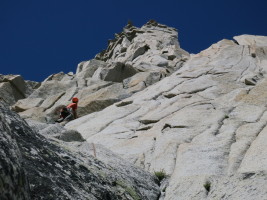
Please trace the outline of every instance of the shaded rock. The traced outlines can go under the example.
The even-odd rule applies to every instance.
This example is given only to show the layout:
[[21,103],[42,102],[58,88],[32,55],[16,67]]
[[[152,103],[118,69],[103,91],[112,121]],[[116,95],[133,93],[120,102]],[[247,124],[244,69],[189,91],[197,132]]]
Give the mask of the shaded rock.
[[256,83],[255,79],[251,78],[250,80],[250,78],[246,78],[244,82],[245,82],[246,85],[256,85]]
[[3,82],[1,83],[0,84],[0,91],[1,97],[7,104],[11,105],[15,103],[17,99],[15,98],[13,94],[13,90],[11,84],[7,82]]
[[21,153],[19,147],[16,142],[15,138],[10,133],[10,128],[8,123],[6,122],[7,118],[2,113],[3,107],[8,107],[8,105],[1,102],[0,105],[1,112],[0,117],[0,138],[1,136],[0,144],[1,148],[0,155],[0,195],[0,199],[6,200],[11,199],[17,200],[18,199],[30,199],[30,191],[29,184],[26,173],[22,166],[23,166],[23,161]]
[[99,60],[91,59],[93,60],[86,61],[79,63],[77,69],[76,73],[76,77],[79,79],[83,79],[87,78],[92,77],[95,72],[98,68],[102,68],[106,67],[107,64],[104,62]]
[[138,71],[128,64],[125,64],[118,62],[113,65],[109,66],[106,68],[99,68],[95,73],[93,77],[94,78],[98,78],[105,81],[120,82],[121,82],[125,79],[132,76],[138,72]]
[[[14,169],[13,173],[5,173],[4,178],[1,172],[1,179],[5,182],[2,184],[11,186],[8,191],[5,187],[5,194],[1,193],[1,196],[5,195],[9,198],[12,197],[22,198],[41,199],[97,199],[101,200],[116,199],[157,199],[159,192],[158,188],[154,181],[153,177],[145,172],[139,173],[140,180],[137,174],[131,177],[124,173],[120,173],[117,169],[81,152],[67,150],[67,146],[55,140],[51,141],[38,134],[34,131],[16,114],[1,106],[0,119],[2,137],[9,139],[2,141],[1,148],[7,146],[11,148],[5,150],[6,153],[10,152],[10,158],[14,158],[13,162],[7,162],[8,158],[4,158],[6,164],[10,165],[8,169]],[[18,180],[22,180],[17,187]],[[18,158],[19,156],[22,162],[19,162]],[[28,183],[31,189],[28,191]],[[23,172],[25,169],[26,179]],[[143,176],[147,177],[144,181]],[[12,193],[13,189],[17,191]],[[7,138],[13,138],[12,140]]]
[[7,75],[4,79],[4,81],[9,82],[16,92],[14,92],[15,96],[16,99],[25,98],[26,88],[25,82],[21,76],[17,75]]
[[24,81],[27,83],[29,87],[33,89],[38,89],[36,88],[40,87],[41,83],[39,82],[28,80]]
[[67,130],[59,123],[52,124],[42,123],[38,121],[35,121],[31,119],[30,120],[26,120],[29,125],[34,131],[38,132],[44,136],[48,138],[56,138],[63,141],[68,142],[78,141],[81,142],[85,141],[79,132],[78,132],[74,130]]
[[27,86],[26,87],[26,96],[29,96],[34,90],[39,88],[41,85],[41,83],[39,82],[27,80],[25,81]]
[[49,137],[54,137],[56,138],[60,136],[62,132],[66,131],[66,129],[64,127],[57,123],[53,124],[41,123],[43,122],[33,120],[31,119],[26,119],[26,120],[28,124],[31,128],[32,129],[37,132],[41,134],[46,137],[51,138]]
[[134,47],[134,51],[132,55],[132,58],[130,60],[132,61],[139,56],[144,54],[149,48],[150,47],[146,44],[141,43],[141,46],[139,43],[136,43],[136,45],[140,45],[139,47]]
[[62,140],[66,142],[78,141],[83,142],[81,141],[86,141],[84,139],[78,131],[72,130],[65,130],[67,131],[63,131],[58,138],[58,139]]
[[24,80],[20,75],[0,75],[0,90],[1,98],[5,99],[5,101],[8,105],[12,105],[17,101],[20,99],[26,98],[28,96],[32,93],[34,89],[31,84],[29,84],[26,82]]
[[[72,142],[74,143],[69,143],[69,146],[75,151],[81,152],[88,156],[90,155],[95,157],[104,163],[111,166],[119,171],[123,176],[127,176],[132,178],[132,179],[136,180],[136,177],[141,177],[142,181],[137,180],[140,185],[140,190],[143,195],[144,193],[148,200],[153,199],[157,199],[157,198],[153,190],[151,191],[147,190],[145,185],[148,183],[150,184],[151,181],[156,181],[156,177],[152,176],[148,173],[144,173],[144,171],[140,168],[133,166],[132,163],[128,162],[116,154],[112,152],[103,146],[101,145],[91,143],[83,142],[85,143],[80,143]],[[125,185],[125,181],[121,180],[116,183],[122,187],[127,187],[129,192],[130,187],[126,185]],[[132,194],[132,199],[139,199],[138,195],[134,195],[135,192],[131,192]],[[144,185],[142,184],[145,183]]]

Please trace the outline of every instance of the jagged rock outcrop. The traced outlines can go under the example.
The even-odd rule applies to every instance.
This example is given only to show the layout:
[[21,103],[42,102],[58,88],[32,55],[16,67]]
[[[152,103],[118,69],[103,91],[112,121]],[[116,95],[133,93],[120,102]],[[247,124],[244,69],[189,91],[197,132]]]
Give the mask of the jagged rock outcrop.
[[184,62],[189,56],[187,52],[181,49],[178,40],[178,34],[176,29],[160,24],[153,20],[150,20],[149,22],[140,28],[135,27],[130,23],[127,24],[122,33],[115,35],[115,39],[109,41],[108,48],[99,54],[94,58],[104,61],[108,63],[120,62],[130,64],[134,67],[142,71],[150,71],[152,67],[157,70],[161,67],[168,67],[173,70],[172,67],[173,66],[180,62]]
[[33,90],[39,87],[40,83],[39,83],[32,81],[26,81],[19,75],[1,75],[0,73],[0,91],[1,97],[0,97],[5,103],[9,105],[13,105],[15,103],[20,99],[26,98],[28,96],[33,92]]
[[28,98],[20,100],[13,106],[13,110],[20,113],[23,118],[37,120],[43,122],[53,122],[58,115],[57,113],[58,107],[68,104],[73,96],[77,96],[80,100],[78,114],[80,117],[93,112],[99,111],[115,103],[124,99],[154,83],[164,78],[183,65],[184,62],[189,58],[189,54],[180,48],[178,40],[178,35],[177,30],[158,23],[154,21],[151,21],[140,28],[135,27],[129,24],[124,28],[122,33],[116,34],[115,39],[109,42],[108,48],[94,59],[82,62],[77,66],[76,74],[71,73],[65,74],[62,72],[50,76],[42,83],[40,87],[31,94]]
[[[267,165],[266,161],[267,145],[267,91],[267,75],[266,71],[267,51],[266,37],[258,36],[244,36],[235,37],[235,41],[227,40],[220,41],[209,48],[191,57],[183,66],[170,76],[158,82],[126,99],[99,112],[88,115],[67,124],[67,128],[78,130],[87,141],[103,145],[130,161],[151,172],[164,170],[170,177],[168,187],[164,189],[164,200],[187,199],[264,199],[267,195]],[[253,80],[253,85],[248,81]]]
[[[0,101],[0,107],[1,149],[0,160],[1,164],[0,173],[0,192],[0,198],[4,200],[13,199],[90,199],[108,200],[109,199],[127,199],[131,200],[140,199],[145,199],[149,200],[158,198],[159,192],[155,177],[144,171],[123,160],[109,151],[100,146],[94,146],[94,152],[93,156],[91,155],[92,149],[88,143],[81,142],[65,143],[59,140],[53,139],[39,134],[29,127],[27,123],[23,120],[15,113],[9,110]],[[55,128],[52,131],[51,127],[41,134],[57,132]],[[39,124],[34,124],[35,130],[42,126],[46,127],[51,125]]]

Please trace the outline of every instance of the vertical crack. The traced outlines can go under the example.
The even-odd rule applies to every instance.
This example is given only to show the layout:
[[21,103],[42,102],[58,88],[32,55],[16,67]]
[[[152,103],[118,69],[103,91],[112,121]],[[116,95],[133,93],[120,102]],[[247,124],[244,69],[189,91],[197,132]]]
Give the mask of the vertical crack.
[[[253,142],[258,136],[261,132],[266,126],[267,124],[267,120],[263,120],[265,121],[261,122],[263,116],[267,110],[266,108],[262,113],[261,115],[255,122],[251,123],[244,123],[246,122],[240,123],[240,124],[236,129],[232,137],[232,141],[233,141],[230,145],[229,149],[230,149],[228,157],[228,173],[232,173],[231,174],[239,169],[242,163],[245,156],[250,148],[250,147]],[[237,143],[241,141],[240,145],[242,145],[242,139],[238,140],[236,140],[236,133],[239,128],[245,125],[250,124],[255,124],[256,127],[258,122],[263,124],[259,124],[259,129],[255,131],[257,132],[254,134],[252,131],[252,137],[247,137],[246,144],[243,144],[244,149],[240,148],[238,153],[234,154],[234,159],[236,156],[236,159],[232,165],[233,166],[229,165],[231,150],[232,146]]]
[[220,130],[221,128],[224,124],[224,120],[228,119],[230,114],[235,108],[236,107],[232,107],[229,109],[228,110],[223,117],[219,120],[217,129],[215,130],[213,134],[216,136],[220,133]]
[[60,98],[64,95],[65,95],[65,92],[64,92],[59,96],[58,96],[56,100],[48,107],[45,109],[44,108],[44,112],[49,109],[53,107]]

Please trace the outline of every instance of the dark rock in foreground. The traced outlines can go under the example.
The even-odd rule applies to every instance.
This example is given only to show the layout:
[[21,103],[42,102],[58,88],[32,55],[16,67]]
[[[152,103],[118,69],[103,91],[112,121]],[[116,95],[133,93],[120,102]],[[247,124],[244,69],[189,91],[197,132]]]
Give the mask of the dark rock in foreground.
[[91,156],[80,151],[75,151],[71,152],[70,148],[63,142],[46,138],[32,130],[25,121],[20,118],[17,114],[7,109],[5,105],[0,102],[1,151],[0,158],[1,163],[0,174],[1,185],[0,190],[0,199],[91,199],[107,200],[110,199],[157,199],[159,192],[155,178],[151,175],[135,167],[130,168],[134,172],[127,174],[127,170],[121,173],[118,169],[102,162]]

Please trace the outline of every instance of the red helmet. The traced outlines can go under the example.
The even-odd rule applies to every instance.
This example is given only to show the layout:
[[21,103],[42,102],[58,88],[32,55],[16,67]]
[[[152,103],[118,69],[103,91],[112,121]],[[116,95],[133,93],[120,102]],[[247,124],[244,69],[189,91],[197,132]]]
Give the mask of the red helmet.
[[79,99],[77,97],[73,97],[72,100],[73,103],[78,103]]

